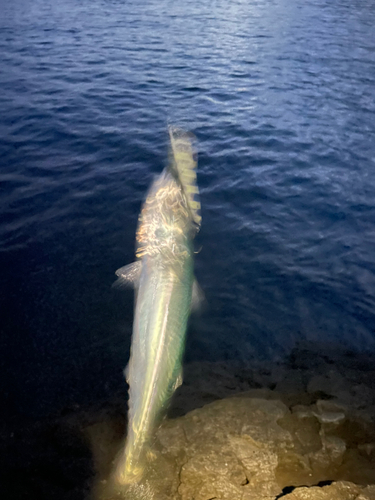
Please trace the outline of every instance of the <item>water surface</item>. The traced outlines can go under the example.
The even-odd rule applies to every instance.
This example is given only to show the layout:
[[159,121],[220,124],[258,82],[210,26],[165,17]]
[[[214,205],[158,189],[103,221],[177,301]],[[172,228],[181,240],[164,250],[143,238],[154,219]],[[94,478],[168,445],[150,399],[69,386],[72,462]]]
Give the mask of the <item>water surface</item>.
[[123,386],[122,371],[128,359],[133,308],[131,291],[119,294],[110,289],[116,268],[133,261],[136,220],[148,185],[165,164],[167,149],[167,123],[176,123],[193,131],[197,135],[203,226],[197,241],[196,273],[207,298],[207,309],[191,322],[185,360],[274,359],[285,356],[299,340],[338,342],[351,349],[374,350],[375,346],[375,90],[375,11],[372,1],[334,0],[186,1],[148,0],[144,2],[107,0],[17,1],[1,2],[0,37],[0,148],[1,218],[0,227],[1,289],[1,343],[2,409],[7,414],[42,414],[60,406],[101,398]]

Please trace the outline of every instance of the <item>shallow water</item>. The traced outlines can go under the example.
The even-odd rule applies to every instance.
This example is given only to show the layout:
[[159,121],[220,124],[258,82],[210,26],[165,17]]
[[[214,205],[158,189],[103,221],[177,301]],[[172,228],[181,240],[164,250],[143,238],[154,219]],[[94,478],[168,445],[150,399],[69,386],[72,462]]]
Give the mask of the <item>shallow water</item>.
[[131,291],[119,294],[110,289],[117,268],[133,260],[136,218],[149,183],[165,164],[167,147],[166,123],[179,123],[197,135],[203,226],[197,241],[196,273],[207,298],[206,310],[191,322],[186,351],[186,361],[264,358],[271,360],[286,355],[298,340],[338,342],[355,350],[375,350],[375,215],[374,196],[375,174],[375,11],[371,1],[327,0],[289,2],[285,0],[185,2],[147,0],[143,3],[102,0],[57,2],[16,0],[3,6],[0,22],[0,112],[1,202],[0,245],[2,286],[1,353],[2,407],[5,414],[42,414],[65,404],[103,397],[124,386],[122,374],[129,352],[133,304]]

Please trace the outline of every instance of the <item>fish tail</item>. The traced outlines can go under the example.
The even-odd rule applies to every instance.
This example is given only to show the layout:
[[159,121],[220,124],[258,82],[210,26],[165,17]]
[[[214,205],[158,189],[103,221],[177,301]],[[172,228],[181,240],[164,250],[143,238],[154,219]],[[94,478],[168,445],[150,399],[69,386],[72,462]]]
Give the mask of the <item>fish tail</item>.
[[198,229],[200,228],[201,222],[199,194],[199,190],[197,184],[196,167],[197,169],[196,153],[193,148],[193,143],[194,135],[176,127],[169,126],[169,133],[171,145],[171,168],[180,181],[183,190],[185,194],[192,218]]
[[155,457],[149,440],[144,440],[136,443],[133,441],[133,437],[128,437],[125,448],[118,457],[117,462],[117,466],[115,470],[115,479],[117,483],[122,485],[138,483],[144,476],[146,470]]
[[123,467],[118,467],[115,473],[115,477],[116,483],[123,485],[129,485],[137,483],[142,479],[144,472],[144,467],[140,466],[130,467],[126,463]]

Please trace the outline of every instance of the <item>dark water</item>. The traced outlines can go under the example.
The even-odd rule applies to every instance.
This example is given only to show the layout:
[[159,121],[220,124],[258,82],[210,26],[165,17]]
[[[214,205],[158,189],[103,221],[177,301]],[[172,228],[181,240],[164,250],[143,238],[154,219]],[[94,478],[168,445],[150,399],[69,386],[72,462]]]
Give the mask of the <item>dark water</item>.
[[116,268],[132,261],[137,217],[147,187],[166,162],[168,121],[192,130],[198,139],[203,226],[197,242],[196,274],[209,303],[203,315],[192,320],[186,351],[186,360],[273,359],[286,355],[298,340],[338,342],[352,349],[375,351],[375,9],[372,0],[285,0],[181,2],[160,1],[70,0],[64,2],[33,0],[1,1],[0,27],[1,297],[1,350],[2,410],[7,414],[42,414],[56,407],[105,396],[124,386],[122,371],[128,357],[132,317],[132,293],[117,294],[110,288]]

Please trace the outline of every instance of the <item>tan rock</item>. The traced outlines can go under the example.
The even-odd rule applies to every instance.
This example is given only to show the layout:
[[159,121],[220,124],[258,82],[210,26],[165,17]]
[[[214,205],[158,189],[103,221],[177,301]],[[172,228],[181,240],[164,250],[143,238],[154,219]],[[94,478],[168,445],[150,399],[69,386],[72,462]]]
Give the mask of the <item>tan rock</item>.
[[[288,500],[375,500],[375,471],[375,430],[373,413],[368,413],[364,398],[373,404],[372,381],[363,373],[356,383],[349,384],[339,363],[335,369],[330,361],[306,352],[306,357],[294,360],[295,368],[288,371],[281,367],[274,371],[258,366],[258,379],[266,382],[267,387],[255,388],[253,383],[245,378],[253,374],[250,369],[229,367],[224,364],[201,365],[197,372],[191,374],[186,387],[182,386],[170,413],[180,415],[193,406],[204,405],[205,399],[212,402],[174,419],[166,419],[156,433],[154,454],[138,492],[121,490],[109,480],[98,491],[97,499],[143,500],[144,495],[154,495],[154,500],[274,500],[279,497]],[[104,439],[112,434],[99,426],[101,443],[93,448],[98,452],[105,447]],[[350,376],[354,382],[355,372],[361,364],[347,358],[351,364]],[[309,363],[317,364],[319,375],[309,371]],[[105,471],[103,464],[110,454],[107,450],[105,459],[94,461]],[[323,481],[338,481],[326,486],[315,486]],[[283,488],[295,487],[291,493],[283,495]],[[278,392],[269,388],[276,387],[288,392]],[[199,395],[194,391],[200,380]]]
[[372,496],[372,491],[349,482],[340,481],[324,487],[314,487],[306,488],[308,487],[297,488],[289,494],[282,498],[286,500],[371,500],[375,497],[368,496],[368,492]]

